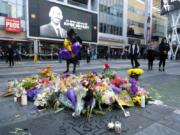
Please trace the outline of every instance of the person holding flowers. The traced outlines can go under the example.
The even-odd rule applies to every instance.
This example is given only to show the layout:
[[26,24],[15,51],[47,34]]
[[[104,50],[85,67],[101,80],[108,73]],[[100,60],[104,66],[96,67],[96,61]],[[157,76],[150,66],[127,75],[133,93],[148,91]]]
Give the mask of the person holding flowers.
[[[74,30],[72,29],[71,29],[67,32],[67,36],[68,36],[64,41],[64,47],[68,52],[70,54],[66,59],[66,67],[67,67],[65,72],[64,73],[70,72],[69,71],[69,66],[71,62],[73,65],[73,72],[74,74],[76,70],[77,60],[78,53],[80,50],[80,43],[78,42],[82,42],[82,40],[80,41],[77,40],[77,36],[78,37]],[[74,47],[75,45],[76,47],[76,48]],[[78,39],[80,39],[79,37]]]

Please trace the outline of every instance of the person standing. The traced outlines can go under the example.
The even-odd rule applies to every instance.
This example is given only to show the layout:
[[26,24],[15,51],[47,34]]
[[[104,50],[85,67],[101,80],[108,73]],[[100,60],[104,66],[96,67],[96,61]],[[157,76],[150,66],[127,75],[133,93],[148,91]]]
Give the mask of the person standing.
[[106,50],[105,55],[105,60],[108,61],[109,57],[109,52],[110,51]]
[[[160,58],[159,65],[159,71],[165,71],[165,67],[166,61],[168,54],[169,49],[170,51],[169,43],[168,45],[167,41],[165,37],[161,40],[161,43],[159,45],[159,60]],[[161,68],[162,66],[163,68],[164,69]]]
[[8,45],[7,54],[6,52],[8,63],[9,61],[9,67],[13,67],[14,65],[14,51],[11,45]]
[[67,38],[71,43],[71,44],[67,46],[68,45],[63,44],[66,46],[64,46],[71,54],[72,58],[71,59],[67,59],[66,62],[66,71],[63,73],[68,73],[69,71],[69,66],[72,62],[73,66],[73,74],[76,72],[77,58],[73,53],[72,50],[72,46],[74,42],[75,44],[76,40],[76,34],[74,30],[72,29],[70,29],[67,34],[68,37]]
[[129,51],[131,62],[132,68],[138,68],[140,65],[137,59],[137,58],[139,54],[139,49],[140,51],[139,47],[135,41],[133,44],[131,44],[130,48],[129,46]]
[[20,63],[22,59],[21,55],[21,51],[18,49],[16,49],[15,52],[15,58],[18,64],[18,61]]
[[4,53],[1,47],[0,48],[0,59],[2,59],[3,61]]
[[147,51],[148,67],[148,70],[153,70],[153,62],[155,58],[155,52],[152,47],[149,47]]
[[87,55],[87,63],[90,63],[91,53],[91,51],[89,47],[87,47],[87,53],[86,51]]

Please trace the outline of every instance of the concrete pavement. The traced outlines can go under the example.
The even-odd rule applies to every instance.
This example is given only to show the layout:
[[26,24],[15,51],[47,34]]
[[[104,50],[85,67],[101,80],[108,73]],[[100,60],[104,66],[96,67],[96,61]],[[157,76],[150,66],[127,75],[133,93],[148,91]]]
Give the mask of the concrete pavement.
[[[92,135],[99,135],[97,134],[108,135],[115,133],[111,131],[108,131],[106,126],[108,121],[114,121],[118,120],[122,122],[123,135],[134,135],[132,134],[141,135],[180,135],[180,102],[179,97],[180,93],[179,89],[180,73],[179,69],[180,63],[171,61],[167,63],[166,72],[159,72],[157,67],[158,63],[156,60],[155,64],[154,71],[147,71],[147,62],[140,59],[141,67],[145,69],[145,73],[140,79],[140,84],[149,89],[152,96],[156,99],[163,100],[164,104],[166,104],[169,106],[161,105],[148,105],[145,109],[137,108],[129,108],[131,115],[131,117],[125,119],[120,108],[109,112],[104,116],[94,116],[88,124],[84,117],[74,119],[71,115],[72,111],[68,110],[64,110],[55,115],[51,110],[44,112],[38,112],[34,107],[32,103],[25,107],[22,107],[14,103],[12,98],[0,98],[0,104],[1,108],[0,115],[0,135],[8,135],[9,131],[13,131],[15,127],[24,129],[24,132],[28,132],[34,135],[68,135],[75,134],[79,135],[83,134]],[[0,63],[0,86],[1,90],[4,90],[7,82],[7,80],[16,79],[20,79],[26,76],[33,74],[38,73],[41,67],[45,67],[47,64],[51,64],[54,70],[59,73],[65,71],[65,63],[60,64],[57,62],[41,62],[38,64],[34,64],[31,62],[24,62],[18,65],[13,68],[8,68],[4,63]],[[129,61],[114,60],[109,61],[112,68],[118,72],[123,77],[127,76],[126,70],[131,67]],[[81,72],[85,72],[95,70],[100,72],[105,61],[101,60],[99,61],[94,61],[90,64],[86,64],[85,61],[82,61],[77,73]]]

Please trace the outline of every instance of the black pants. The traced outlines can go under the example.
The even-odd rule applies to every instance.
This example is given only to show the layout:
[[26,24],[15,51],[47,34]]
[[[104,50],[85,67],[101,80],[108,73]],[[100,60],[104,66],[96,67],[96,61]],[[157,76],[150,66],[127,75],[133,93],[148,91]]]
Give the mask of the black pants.
[[71,58],[73,59],[66,60],[66,64],[67,68],[66,72],[69,72],[69,66],[72,62],[73,66],[73,73],[75,73],[76,69],[77,60],[75,58]]
[[160,58],[159,67],[160,70],[162,65],[163,66],[163,70],[164,70],[166,62],[166,59],[164,58]]
[[90,55],[88,55],[87,58],[87,63],[90,63]]
[[9,66],[11,67],[14,66],[14,58],[12,57],[8,57]]
[[152,70],[153,68],[153,60],[148,60],[148,70]]
[[140,66],[139,61],[138,63],[137,56],[136,55],[132,55],[130,56],[131,62],[131,64],[133,68],[135,67],[136,68]]

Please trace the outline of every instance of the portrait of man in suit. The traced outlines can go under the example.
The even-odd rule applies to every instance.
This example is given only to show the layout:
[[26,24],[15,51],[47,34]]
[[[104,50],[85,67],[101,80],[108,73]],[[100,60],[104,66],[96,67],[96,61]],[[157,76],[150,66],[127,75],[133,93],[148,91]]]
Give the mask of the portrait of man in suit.
[[49,12],[50,22],[47,24],[40,26],[40,36],[49,37],[62,38],[66,38],[67,34],[67,31],[66,30],[62,28],[61,23],[61,22],[63,18],[62,10],[58,7],[56,6],[52,6],[54,7],[51,7]]
[[162,0],[163,4],[162,2],[163,5],[161,11],[162,14],[166,12],[168,12],[174,9],[174,6],[172,5],[170,5],[169,0]]

